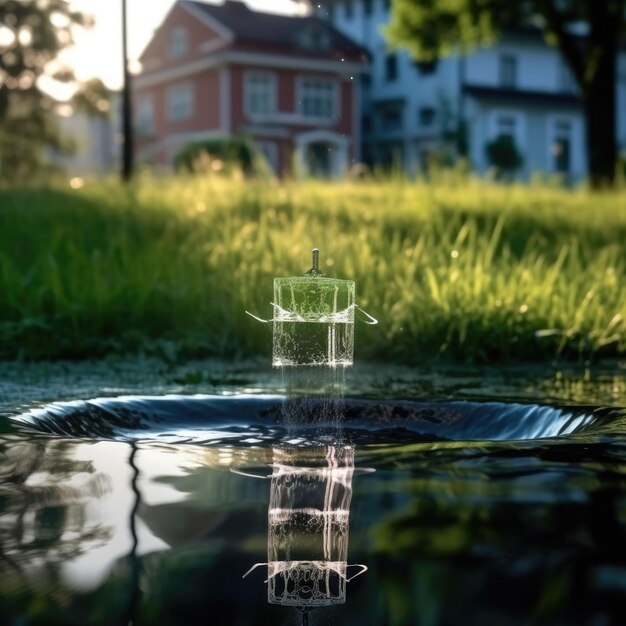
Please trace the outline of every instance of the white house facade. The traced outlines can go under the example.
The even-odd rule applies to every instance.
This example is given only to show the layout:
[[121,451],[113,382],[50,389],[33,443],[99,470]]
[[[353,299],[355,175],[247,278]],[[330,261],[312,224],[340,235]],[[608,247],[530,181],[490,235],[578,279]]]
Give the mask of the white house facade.
[[103,176],[116,172],[119,166],[122,138],[121,96],[119,92],[110,92],[109,112],[104,115],[96,115],[76,110],[70,117],[58,116],[57,120],[61,133],[73,142],[75,150],[70,155],[54,150],[48,152],[48,158],[57,165],[61,166],[70,177],[97,176]]
[[[330,20],[334,26],[371,53],[371,73],[362,80],[362,135],[364,159],[373,164],[387,164],[396,160],[410,173],[425,167],[433,154],[454,156],[458,143],[455,136],[460,120],[464,121],[468,153],[473,169],[484,174],[490,167],[486,145],[497,137],[507,136],[513,139],[523,159],[517,175],[526,179],[535,172],[556,173],[573,182],[586,176],[585,124],[579,88],[559,51],[546,45],[539,33],[530,31],[507,35],[496,45],[478,50],[468,55],[451,55],[432,64],[420,64],[413,61],[407,52],[391,50],[383,35],[383,28],[389,21],[391,0],[338,0],[321,5],[317,13]],[[618,63],[617,110],[617,138],[620,151],[626,153],[626,53],[622,53]]]

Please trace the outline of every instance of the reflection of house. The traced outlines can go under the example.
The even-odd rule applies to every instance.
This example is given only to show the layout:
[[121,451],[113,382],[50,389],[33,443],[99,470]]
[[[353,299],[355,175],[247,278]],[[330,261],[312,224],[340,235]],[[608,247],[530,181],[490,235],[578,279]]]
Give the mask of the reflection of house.
[[352,160],[360,159],[359,120],[357,94],[359,74],[367,64],[367,54],[323,20],[313,17],[296,17],[256,12],[240,2],[228,0],[222,5],[180,0],[172,9],[142,55],[143,72],[135,81],[135,109],[140,141],[140,157],[145,160],[169,164],[182,145],[190,141],[244,134],[254,139],[276,172],[288,172],[294,152],[309,173],[339,175]]
[[[513,138],[524,159],[523,175],[527,176],[533,171],[560,172],[573,179],[583,176],[587,170],[584,116],[577,86],[567,66],[557,50],[546,45],[539,33],[531,31],[508,35],[497,45],[479,50],[465,57],[453,55],[433,64],[414,63],[407,53],[390,51],[380,28],[389,21],[390,0],[327,0],[316,4],[319,16],[325,16],[339,31],[369,49],[372,61],[371,75],[363,77],[363,152],[366,160],[383,165],[396,158],[411,171],[424,165],[430,153],[456,149],[454,134],[460,118],[466,120],[469,155],[474,169],[482,173],[489,167],[485,148],[487,143],[501,136]],[[621,55],[618,81],[618,141],[622,150],[626,150],[626,55]]]

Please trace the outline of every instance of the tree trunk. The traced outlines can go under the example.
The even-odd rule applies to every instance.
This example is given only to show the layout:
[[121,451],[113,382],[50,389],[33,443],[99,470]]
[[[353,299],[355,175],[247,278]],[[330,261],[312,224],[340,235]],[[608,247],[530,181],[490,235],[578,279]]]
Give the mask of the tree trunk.
[[585,72],[583,79],[583,96],[587,130],[586,134],[590,181],[593,188],[603,188],[613,185],[617,163],[616,121],[616,76],[619,29],[620,20],[612,16],[607,6],[607,0],[594,0],[592,4],[589,43],[586,51]]
[[605,59],[593,81],[587,84],[584,93],[584,103],[587,131],[586,135],[590,180],[593,187],[598,188],[609,186],[613,183],[617,164],[616,113],[615,56],[611,59]]

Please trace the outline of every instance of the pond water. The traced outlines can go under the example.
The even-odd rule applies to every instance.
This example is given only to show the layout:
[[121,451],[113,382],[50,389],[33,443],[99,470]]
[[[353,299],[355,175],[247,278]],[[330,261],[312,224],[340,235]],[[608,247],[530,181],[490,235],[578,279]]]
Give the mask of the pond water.
[[385,379],[374,370],[354,382],[324,380],[319,393],[262,379],[165,386],[101,385],[45,393],[45,381],[26,402],[5,397],[0,419],[0,625],[255,625],[320,624],[405,626],[551,624],[600,626],[618,624],[626,601],[626,420],[622,378],[606,378],[590,386],[528,386],[528,377],[512,385],[479,377],[460,375],[432,385],[434,379]]

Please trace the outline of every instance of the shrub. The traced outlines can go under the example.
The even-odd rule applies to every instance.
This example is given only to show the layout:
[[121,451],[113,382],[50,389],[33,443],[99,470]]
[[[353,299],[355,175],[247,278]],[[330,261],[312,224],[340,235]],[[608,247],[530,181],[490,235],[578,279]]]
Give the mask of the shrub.
[[486,145],[486,151],[487,157],[492,167],[496,168],[499,175],[510,176],[523,165],[523,158],[517,147],[513,138],[509,136],[500,136],[495,139]]
[[185,144],[176,155],[174,162],[176,170],[191,173],[197,173],[212,169],[217,171],[237,168],[247,175],[254,175],[257,169],[258,153],[252,141],[244,137],[226,137],[192,142]]

